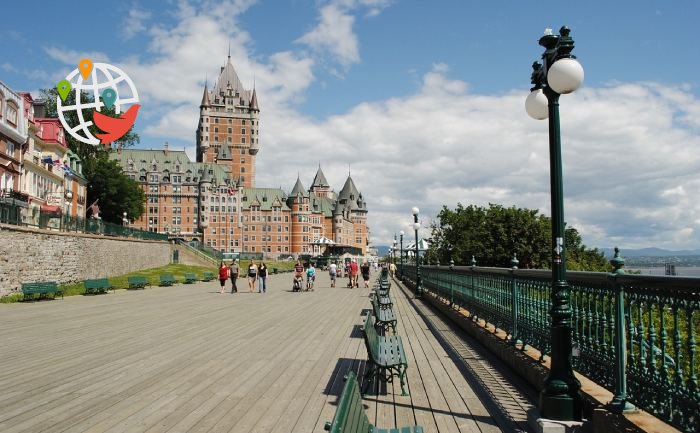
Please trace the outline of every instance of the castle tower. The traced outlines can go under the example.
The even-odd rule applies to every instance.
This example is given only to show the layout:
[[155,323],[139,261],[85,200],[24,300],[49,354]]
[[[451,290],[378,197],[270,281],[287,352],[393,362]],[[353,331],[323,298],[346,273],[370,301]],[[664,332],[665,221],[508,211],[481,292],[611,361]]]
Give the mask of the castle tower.
[[226,64],[222,67],[213,89],[209,92],[206,83],[200,107],[200,117],[196,134],[197,144],[197,162],[212,163],[229,166],[231,178],[239,181],[242,187],[251,188],[255,187],[255,158],[260,148],[259,137],[259,108],[255,89],[249,90],[244,88],[233,66],[229,55]]
[[317,172],[313,180],[310,190],[313,193],[318,197],[326,197],[332,199],[334,194],[319,164]]
[[309,242],[311,242],[310,217],[310,195],[306,190],[298,177],[296,182],[288,198],[288,205],[291,209],[291,252],[297,254],[309,252]]

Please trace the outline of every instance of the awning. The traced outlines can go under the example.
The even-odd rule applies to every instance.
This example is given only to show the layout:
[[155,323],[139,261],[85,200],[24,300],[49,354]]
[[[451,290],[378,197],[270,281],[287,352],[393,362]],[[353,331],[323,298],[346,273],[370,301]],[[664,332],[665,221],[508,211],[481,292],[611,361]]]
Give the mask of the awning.
[[40,207],[41,212],[50,213],[61,213],[61,209],[60,206],[56,205],[49,205],[45,204]]

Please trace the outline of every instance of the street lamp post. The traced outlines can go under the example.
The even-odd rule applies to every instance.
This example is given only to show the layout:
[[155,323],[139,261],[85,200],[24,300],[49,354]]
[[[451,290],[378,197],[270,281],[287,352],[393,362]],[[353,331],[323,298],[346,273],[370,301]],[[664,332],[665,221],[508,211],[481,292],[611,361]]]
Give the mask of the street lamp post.
[[559,95],[573,92],[578,88],[583,80],[583,69],[571,53],[574,47],[574,42],[567,27],[562,27],[558,35],[554,35],[550,29],[545,30],[545,34],[539,39],[539,44],[546,49],[542,55],[542,63],[534,62],[531,79],[534,86],[526,101],[526,109],[529,115],[538,120],[549,119],[550,180],[551,194],[552,248],[551,341],[551,368],[540,396],[539,408],[541,417],[559,420],[581,420],[582,400],[580,392],[580,383],[574,375],[571,361],[572,345],[572,312],[570,302],[570,290],[566,280],[566,267],[564,246],[565,231],[563,197],[562,162],[559,117]]
[[402,229],[400,232],[400,266],[401,264],[400,270],[401,272],[400,279],[403,279],[403,238],[405,233]]
[[420,267],[419,246],[418,231],[420,227],[420,223],[418,222],[419,208],[417,207],[412,207],[412,213],[414,218],[414,222],[413,227],[415,234],[415,249],[416,271],[416,279],[415,296],[420,298],[421,294],[421,282]]
[[392,262],[395,266],[395,251],[397,246],[397,242],[396,235],[394,235],[392,250]]

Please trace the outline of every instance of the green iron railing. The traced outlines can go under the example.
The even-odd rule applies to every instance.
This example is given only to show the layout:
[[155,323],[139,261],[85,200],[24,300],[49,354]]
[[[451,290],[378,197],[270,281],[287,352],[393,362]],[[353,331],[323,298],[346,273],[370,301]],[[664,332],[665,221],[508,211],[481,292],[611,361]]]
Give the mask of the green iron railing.
[[145,231],[119,225],[103,221],[98,219],[74,217],[67,215],[48,213],[40,213],[37,218],[27,220],[23,220],[19,207],[0,203],[0,223],[27,227],[68,232],[75,232],[104,235],[108,236],[129,237],[148,240],[153,240],[168,241],[167,235],[163,234]]
[[[567,272],[567,279],[571,292],[573,343],[572,357],[574,369],[614,393],[611,410],[627,409],[629,402],[673,425],[687,431],[695,431],[700,423],[700,392],[697,375],[700,368],[697,337],[700,332],[700,278],[691,278],[627,275],[619,270],[613,273]],[[481,319],[506,332],[511,343],[524,350],[528,345],[541,351],[540,361],[550,353],[550,322],[551,270],[526,270],[501,268],[426,266],[421,268],[423,290],[434,294],[452,306],[463,307],[473,320]],[[415,282],[415,265],[404,265],[400,271],[401,277]]]

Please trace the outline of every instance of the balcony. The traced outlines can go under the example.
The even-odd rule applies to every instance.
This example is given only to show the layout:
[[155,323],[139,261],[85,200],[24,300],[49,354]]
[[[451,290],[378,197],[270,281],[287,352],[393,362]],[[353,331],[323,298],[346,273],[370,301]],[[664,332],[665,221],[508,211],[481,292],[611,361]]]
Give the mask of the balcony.
[[0,190],[0,203],[8,205],[13,205],[23,207],[28,207],[29,200],[29,196],[26,194],[9,188]]

